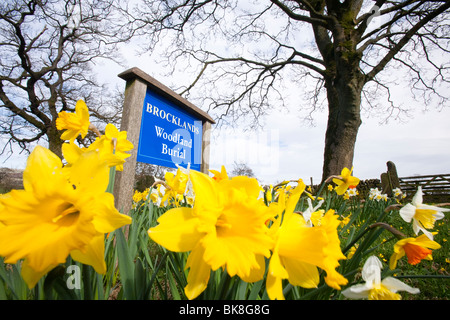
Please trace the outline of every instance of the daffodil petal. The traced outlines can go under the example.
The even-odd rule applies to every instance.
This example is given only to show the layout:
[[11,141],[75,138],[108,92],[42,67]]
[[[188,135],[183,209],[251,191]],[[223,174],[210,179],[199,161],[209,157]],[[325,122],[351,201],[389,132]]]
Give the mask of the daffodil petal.
[[404,221],[410,223],[413,218],[415,214],[416,207],[409,203],[407,204],[399,210],[399,213],[401,217],[402,217]]
[[364,284],[358,284],[350,287],[346,289],[341,292],[345,297],[352,299],[367,299],[369,295],[370,288]]
[[13,225],[3,228],[0,237],[0,255],[6,256],[5,262],[10,263],[15,263],[19,259],[26,258],[30,267],[36,272],[40,272],[47,269],[48,266],[64,263],[70,251],[78,247],[83,246],[89,242],[94,232],[93,227],[86,226],[82,233],[78,231],[77,225],[62,228],[54,224],[48,223],[41,223],[33,226],[27,225]]
[[326,268],[327,274],[326,278],[325,276],[325,281],[329,287],[331,287],[337,290],[341,290],[341,285],[346,285],[349,281],[342,275],[334,269],[332,269],[328,268],[327,270]]
[[391,291],[395,293],[399,291],[405,291],[412,294],[416,294],[420,293],[420,289],[416,288],[414,288],[406,284],[399,280],[392,277],[386,277],[386,278],[382,280],[382,284]]
[[295,209],[300,197],[304,190],[305,190],[306,186],[303,182],[301,182],[295,187],[288,199],[286,203],[286,213],[290,214],[290,213],[294,212]]
[[62,163],[60,158],[48,149],[38,145],[34,149],[28,158],[26,167],[23,174],[23,184],[25,190],[36,193],[41,194],[46,190],[49,183],[55,182],[57,183],[64,178],[61,174]]
[[303,261],[315,265],[322,263],[324,258],[322,251],[316,249],[325,247],[326,243],[325,239],[323,235],[323,230],[315,227],[313,228],[307,226],[303,218],[299,214],[294,214],[291,218],[283,222],[282,229],[279,239],[279,254],[284,257]]
[[422,204],[423,202],[423,192],[421,186],[419,186],[417,191],[413,197],[411,201],[412,205],[417,207],[417,206]]
[[113,125],[114,124],[108,123],[105,128],[105,136],[110,140],[114,138],[118,138],[119,134],[119,130]]
[[61,140],[68,140],[72,142],[76,139],[79,133],[78,131],[69,130],[65,130],[61,135]]
[[378,285],[381,281],[381,274],[382,264],[380,260],[376,257],[374,256],[370,256],[366,261],[363,267],[362,272],[362,277],[364,281],[366,281],[371,289],[374,285]]
[[62,146],[62,152],[65,160],[70,164],[75,163],[83,153],[83,150],[80,148],[74,143],[70,142],[71,143],[64,143]]
[[125,225],[132,223],[132,220],[130,216],[121,213],[115,208],[114,203],[114,196],[109,193],[104,193],[96,196],[96,201],[93,208],[95,215],[93,221],[96,230],[101,233],[106,233],[111,232]]
[[258,266],[250,269],[250,272],[248,276],[242,276],[241,279],[246,282],[250,283],[259,281],[260,280],[264,277],[265,271],[265,259],[263,255],[257,255],[256,258]]
[[109,183],[109,169],[106,162],[101,160],[98,152],[90,151],[80,155],[79,159],[68,168],[70,176],[70,182],[77,188],[92,195],[104,193],[106,190]]
[[268,274],[266,278],[266,290],[268,295],[271,300],[285,300],[283,293],[282,283],[282,279],[277,277],[270,274]]
[[187,297],[192,300],[199,296],[206,288],[210,277],[211,270],[209,265],[203,261],[204,248],[200,245],[197,245],[195,249],[191,251],[187,260],[186,265],[186,269],[190,268],[187,280],[188,283],[184,290]]
[[[80,118],[83,124],[89,122],[89,111],[86,103],[82,100],[81,99],[77,101],[75,108],[75,112]],[[85,127],[89,127],[87,126],[85,125]]]
[[218,204],[219,199],[216,188],[217,188],[217,183],[205,174],[192,170],[190,173],[190,177],[196,197],[196,203],[194,207],[195,213],[201,215],[205,207],[213,211]]
[[258,198],[260,191],[260,186],[257,180],[253,178],[251,178],[244,176],[237,176],[230,179],[228,181],[228,179],[220,181],[218,185],[225,186],[225,188],[234,188],[243,191],[248,197],[253,198]]
[[34,269],[29,266],[27,259],[25,259],[22,264],[21,269],[21,275],[23,279],[27,285],[29,289],[32,289],[42,277],[50,271],[57,266],[57,264],[48,266],[44,269],[39,271],[35,271]]
[[204,234],[198,231],[199,223],[198,218],[193,215],[193,209],[182,207],[180,208],[175,208],[168,211],[158,218],[158,226],[148,229],[148,234],[152,240],[163,246],[169,250],[177,252],[184,252],[193,250],[193,249],[204,235]]
[[287,271],[283,265],[277,249],[276,248],[272,254],[269,264],[269,268],[268,272],[271,276],[282,279],[285,279],[289,277],[289,275]]
[[306,288],[316,288],[320,280],[319,273],[317,267],[313,265],[292,259],[283,259],[285,267],[289,275],[289,281],[292,285],[296,286],[300,286]]
[[438,243],[434,241],[429,239],[430,238],[425,235],[420,235],[422,236],[417,237],[413,243],[417,245],[419,245],[426,248],[434,249],[434,250],[442,248],[440,247],[442,246]]
[[104,238],[104,234],[96,235],[86,247],[84,251],[78,250],[74,250],[70,252],[71,257],[75,260],[84,264],[89,265],[93,267],[97,273],[102,274],[106,273],[106,264],[104,260],[105,242]]
[[335,192],[339,195],[343,195],[346,191],[348,187],[345,183],[341,182],[341,184],[340,184],[335,188]]

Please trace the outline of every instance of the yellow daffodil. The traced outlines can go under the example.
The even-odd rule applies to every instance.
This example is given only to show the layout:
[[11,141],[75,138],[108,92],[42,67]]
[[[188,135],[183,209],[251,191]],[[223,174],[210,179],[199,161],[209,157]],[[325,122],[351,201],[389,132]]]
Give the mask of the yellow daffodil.
[[187,198],[186,196],[186,201],[188,205],[192,206],[194,203],[194,197],[190,196],[188,196]]
[[209,170],[210,172],[214,174],[215,175],[211,178],[213,179],[219,182],[219,181],[224,180],[228,180],[229,178],[227,173],[226,170],[225,166],[222,165],[221,167],[221,171],[220,172],[216,170]]
[[390,269],[396,269],[397,261],[406,255],[408,259],[408,263],[412,265],[416,265],[423,259],[432,260],[432,249],[439,249],[441,246],[436,242],[429,239],[427,235],[423,234],[416,238],[411,237],[399,240],[394,246],[394,252],[390,259]]
[[56,126],[58,130],[67,130],[61,134],[61,140],[68,140],[72,142],[80,135],[84,138],[88,131],[90,123],[89,120],[89,112],[87,106],[83,100],[78,100],[75,107],[75,113],[69,113],[65,111],[60,112],[56,121]]
[[357,196],[359,193],[356,188],[355,186],[350,186],[346,192],[346,195],[347,193],[349,197]]
[[354,245],[356,246],[352,246],[350,249],[348,254],[347,255],[347,259],[351,259],[356,251],[358,246],[359,245]]
[[29,156],[23,176],[24,190],[12,190],[6,198],[0,199],[0,221],[5,225],[0,232],[0,255],[5,257],[5,263],[15,263],[20,259],[24,259],[22,266],[22,276],[30,288],[34,287],[41,277],[60,263],[64,263],[69,254],[76,260],[93,266],[98,273],[103,273],[107,270],[104,258],[104,234],[131,222],[131,218],[121,214],[114,208],[114,198],[112,194],[105,192],[109,181],[109,170],[105,162],[101,161],[97,152],[92,152],[81,155],[78,161],[68,168],[63,168],[61,160],[57,156],[47,149],[37,146]]
[[312,227],[308,225],[302,215],[293,212],[305,186],[304,182],[300,184],[294,189],[284,205],[284,194],[280,194],[279,203],[279,212],[284,211],[284,215],[279,215],[270,228],[275,244],[272,251],[266,282],[266,289],[270,299],[284,299],[282,284],[282,279],[287,279],[293,285],[308,288],[316,288],[320,280],[318,267],[326,271],[327,275],[325,279],[326,283],[333,288],[340,289],[340,285],[345,285],[348,281],[334,269],[339,265],[338,260],[345,258],[340,249],[340,241],[337,234],[337,229],[339,222],[333,210],[329,210],[322,219],[321,225]]
[[350,186],[354,186],[356,187],[359,183],[360,180],[358,178],[351,176],[351,175],[353,168],[350,170],[346,167],[342,169],[342,170],[339,178],[333,178],[333,182],[338,186],[334,189],[338,195],[343,195]]
[[152,192],[150,194],[150,200],[154,203],[156,204],[158,201],[159,197],[159,193],[157,189],[152,189]]
[[142,193],[142,200],[145,200],[143,201],[147,200],[148,197],[150,192],[150,188],[146,188]]
[[364,264],[362,271],[362,277],[365,282],[364,284],[360,284],[354,285],[342,291],[342,294],[346,297],[352,299],[386,300],[401,300],[401,296],[396,292],[401,291],[406,291],[412,294],[416,294],[420,292],[418,288],[413,288],[402,282],[392,277],[387,277],[381,280],[381,276],[382,262],[376,257],[371,255]]
[[348,224],[350,220],[350,216],[346,216],[348,217],[342,217],[342,219],[340,225],[342,227],[343,227]]
[[321,210],[319,213],[318,210],[322,205],[324,201],[325,200],[320,200],[316,206],[314,207],[312,206],[312,202],[310,198],[307,198],[308,208],[302,213],[303,217],[308,225],[312,226],[315,225],[320,225],[320,220],[323,216],[324,210]]
[[64,143],[62,146],[62,151],[64,158],[67,162],[70,165],[76,162],[82,154],[87,152],[94,151],[99,152],[100,158],[105,161],[109,167],[115,167],[123,168],[123,164],[125,163],[125,160],[108,151],[110,149],[103,151],[105,152],[100,152],[101,145],[96,139],[89,147],[85,148],[81,148],[72,142],[68,143]]
[[272,202],[272,200],[273,196],[272,198],[273,187],[271,184],[268,189],[265,193],[266,199],[268,203]]
[[176,175],[171,172],[167,172],[165,175],[165,179],[166,185],[170,187],[171,191],[176,192],[174,193],[182,195],[185,193],[188,180],[189,180],[189,176],[186,174],[181,171],[183,170],[178,169],[177,170]]
[[403,193],[401,189],[397,187],[398,188],[395,188],[391,191],[394,193],[394,197],[399,198],[405,198],[406,196],[407,195]]
[[400,209],[399,213],[402,218],[407,222],[413,222],[413,229],[416,235],[421,231],[428,236],[429,239],[433,240],[433,234],[426,229],[433,229],[435,221],[444,218],[443,212],[449,212],[450,209],[447,209],[429,205],[423,204],[423,192],[420,186],[418,189],[411,202],[406,205]]
[[260,186],[256,179],[245,177],[236,177],[232,179],[218,182],[206,175],[196,171],[190,171],[190,177],[195,194],[195,200],[193,208],[182,207],[169,210],[158,219],[158,226],[149,229],[148,233],[151,239],[168,249],[177,252],[190,252],[185,267],[189,268],[188,281],[185,291],[187,298],[193,299],[203,292],[207,285],[210,275],[210,271],[225,268],[230,276],[238,275],[243,281],[252,282],[261,280],[264,274],[264,257],[269,257],[272,240],[268,233],[264,222],[272,217],[273,211],[257,198],[259,194]]
[[[134,148],[133,144],[127,140],[127,131],[119,131],[113,124],[109,123],[105,128],[105,134],[95,140],[90,147],[91,148],[100,152],[101,158],[106,159],[112,155],[117,158],[123,160],[124,160],[132,155],[127,152]],[[121,164],[116,165],[116,170],[121,171],[123,170],[123,165]]]
[[165,183],[166,189],[161,201],[164,203],[169,200],[173,200],[175,203],[175,205],[178,205],[180,198],[178,197],[184,195],[187,190],[188,180],[189,182],[189,177],[182,169],[178,168],[176,174],[170,172],[166,172],[165,177]]
[[[125,153],[133,148],[133,144],[127,140],[127,132],[118,130],[113,124],[107,124],[104,135],[101,135],[95,127],[89,124],[89,115],[87,107],[83,101],[79,100],[76,106],[76,113],[74,114],[63,112],[60,113],[57,122],[58,129],[68,129],[60,136],[64,140],[70,140],[69,143],[62,144],[62,151],[65,159],[69,165],[77,161],[81,154],[86,152],[95,151],[99,152],[101,159],[106,161],[109,167],[116,167],[116,170],[123,171],[123,164],[126,158],[132,155]],[[98,136],[94,142],[87,148],[79,148],[74,142],[75,138],[81,133],[83,138],[86,134],[88,129],[94,130]]]
[[133,200],[133,202],[138,203],[143,200],[143,194],[137,190],[135,190],[135,191],[132,198]]

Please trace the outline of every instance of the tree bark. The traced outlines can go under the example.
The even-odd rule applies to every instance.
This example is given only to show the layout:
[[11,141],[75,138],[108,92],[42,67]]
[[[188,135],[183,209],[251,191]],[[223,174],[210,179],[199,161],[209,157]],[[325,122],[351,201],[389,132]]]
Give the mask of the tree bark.
[[322,181],[332,175],[339,175],[344,167],[351,169],[353,163],[354,149],[359,128],[361,124],[360,109],[362,85],[355,79],[349,79],[347,84],[342,79],[339,84],[327,83],[327,93],[329,112],[325,141],[323,171]]
[[[320,27],[313,28],[319,49],[324,59],[327,69],[325,80],[329,110],[327,128],[325,136],[324,161],[322,175],[322,181],[333,175],[339,175],[344,167],[351,169],[353,164],[354,149],[359,128],[362,122],[360,114],[361,96],[366,79],[360,68],[361,55],[356,48],[360,36],[354,29],[355,14],[360,10],[349,10],[336,13],[337,19],[333,19],[330,24],[334,41],[332,43],[328,34]],[[354,5],[360,6],[361,2],[355,1]]]
[[56,154],[56,155],[62,159],[63,159],[62,150],[62,146],[63,142],[60,138],[60,132],[56,129],[56,125],[47,128],[47,132],[46,134],[48,138],[48,142],[49,146],[48,145],[49,150]]

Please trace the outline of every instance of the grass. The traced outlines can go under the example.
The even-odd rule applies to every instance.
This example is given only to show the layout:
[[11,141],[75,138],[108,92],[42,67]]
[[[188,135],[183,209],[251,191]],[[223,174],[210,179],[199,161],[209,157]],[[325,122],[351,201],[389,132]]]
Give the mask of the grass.
[[[130,228],[130,240],[123,250],[129,254],[132,262],[128,268],[133,276],[133,290],[140,298],[161,300],[186,299],[183,293],[187,272],[182,267],[187,255],[186,253],[169,253],[149,239],[145,231],[157,224],[156,219],[170,208],[161,208],[148,203],[132,211],[133,223]],[[433,260],[423,260],[417,265],[409,265],[406,256],[399,260],[393,276],[413,287],[420,289],[420,293],[415,295],[401,292],[402,300],[449,300],[450,295],[449,223],[450,211],[442,220],[438,220],[433,231],[437,233],[434,239],[442,248],[433,251]],[[362,201],[356,197],[346,200],[332,192],[326,192],[323,209],[335,209],[337,214],[351,219],[349,224],[339,230],[342,248],[343,250],[354,242],[362,244],[367,233],[359,239],[357,233],[367,228],[383,215],[383,221],[394,227],[409,237],[415,236],[411,224],[404,221],[395,209],[384,216],[383,213],[387,204],[383,201]],[[225,283],[229,289],[225,296],[229,299],[249,299],[254,298],[267,299],[263,281],[252,284],[244,283],[238,279],[226,277],[226,274],[218,270],[211,279],[208,288],[200,298],[213,299],[220,295]],[[345,272],[356,270],[350,277],[349,284],[361,281],[360,271],[363,263],[369,255],[376,255],[383,263],[386,271],[396,240],[388,230],[378,228],[377,238],[372,242],[359,263],[353,265],[351,260],[341,261]],[[115,299],[121,299],[128,294],[120,284],[125,271],[119,266],[122,272],[116,273],[116,251],[107,245],[106,256],[107,263],[114,274],[105,275],[104,280],[107,279],[104,292],[106,298],[116,290]],[[24,284],[14,266],[9,265],[3,272],[10,281],[18,295],[13,297],[7,287],[2,291],[0,278],[0,298],[30,299],[42,296],[35,291],[26,291]],[[314,299],[343,299],[343,296],[324,285],[322,289],[304,289],[299,287],[291,288],[286,281],[284,287],[289,299],[303,299],[307,297]],[[298,204],[298,211],[305,211],[306,195]],[[149,284],[143,291],[142,284]],[[75,298],[83,298],[86,296],[80,295]],[[40,286],[45,289],[45,282]],[[108,243],[115,241],[109,238]],[[389,204],[396,202],[391,199]],[[96,285],[96,278],[92,279]],[[147,293],[141,296],[142,291]]]
[[[432,256],[432,260],[423,260],[416,265],[409,265],[406,255],[398,261],[396,271],[393,276],[405,283],[420,290],[420,294],[410,294],[406,292],[401,292],[402,299],[407,300],[450,300],[450,259],[449,226],[450,212],[445,212],[445,217],[441,220],[436,221],[435,228],[430,231],[437,232],[433,240],[440,244],[441,248],[433,251]],[[385,269],[389,269],[389,260],[393,252],[393,247],[397,240],[388,230],[383,230],[379,237],[371,246],[374,250],[371,254],[375,255],[383,262]],[[405,222],[396,211],[391,211],[385,218],[384,221],[409,237],[416,237],[412,228],[412,224]],[[355,220],[354,226],[359,229],[366,221],[364,218]],[[355,207],[355,202],[352,206]],[[350,205],[350,212],[352,211]]]
[[[434,231],[439,232],[434,237],[434,241],[438,242],[442,248],[432,251],[433,260],[423,260],[418,264],[413,266],[407,263],[406,257],[399,260],[397,267],[402,271],[393,275],[409,285],[420,289],[421,293],[416,295],[405,293],[401,293],[404,300],[450,300],[450,259],[449,254],[450,250],[449,235],[449,213],[445,213],[445,218],[436,222]],[[387,263],[392,253],[393,241],[381,244],[378,255],[381,260]],[[398,215],[392,216],[392,225],[397,226],[399,230],[409,235],[413,234],[411,226],[402,220]]]

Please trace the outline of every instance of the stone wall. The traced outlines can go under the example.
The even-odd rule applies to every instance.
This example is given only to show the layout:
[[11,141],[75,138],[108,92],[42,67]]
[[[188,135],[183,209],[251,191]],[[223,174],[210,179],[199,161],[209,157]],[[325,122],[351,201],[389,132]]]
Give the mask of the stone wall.
[[23,170],[6,168],[0,168],[0,192],[7,192],[11,190],[12,189],[23,189],[22,177],[23,175]]

